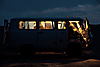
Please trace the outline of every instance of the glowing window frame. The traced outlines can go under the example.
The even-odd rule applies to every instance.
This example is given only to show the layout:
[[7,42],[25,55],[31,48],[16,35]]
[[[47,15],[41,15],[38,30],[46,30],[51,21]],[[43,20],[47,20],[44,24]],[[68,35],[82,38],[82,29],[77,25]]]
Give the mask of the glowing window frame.
[[[23,27],[26,31],[27,28],[29,30],[30,29],[34,30],[32,29],[36,29],[36,21],[19,21],[19,29],[23,29]],[[35,24],[33,28],[31,26],[30,28],[30,23],[32,23],[33,22]],[[24,23],[24,27],[22,24],[22,23]],[[22,25],[22,27],[20,26]]]
[[[66,22],[65,21],[58,21],[58,28],[56,29],[62,30],[66,29]],[[62,28],[60,27],[62,23],[63,22],[63,24]],[[65,23],[65,24],[64,25],[64,23]]]
[[[53,21],[41,21],[39,22],[39,27],[40,31],[42,29],[51,29],[51,30],[55,28],[55,22]],[[53,28],[47,28],[46,22],[47,23],[51,23],[51,27]],[[42,22],[42,25],[40,25],[41,24]],[[40,27],[42,26],[43,28]]]

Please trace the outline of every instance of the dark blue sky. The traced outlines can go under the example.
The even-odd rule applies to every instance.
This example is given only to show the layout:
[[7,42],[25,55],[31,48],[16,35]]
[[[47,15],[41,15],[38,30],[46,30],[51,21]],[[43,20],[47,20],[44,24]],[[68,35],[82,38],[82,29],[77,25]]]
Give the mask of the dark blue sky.
[[70,16],[75,17],[80,17],[85,18],[86,16],[89,20],[91,24],[100,24],[100,1],[98,0],[0,0],[0,25],[3,25],[3,19],[9,19],[17,17],[66,17]]

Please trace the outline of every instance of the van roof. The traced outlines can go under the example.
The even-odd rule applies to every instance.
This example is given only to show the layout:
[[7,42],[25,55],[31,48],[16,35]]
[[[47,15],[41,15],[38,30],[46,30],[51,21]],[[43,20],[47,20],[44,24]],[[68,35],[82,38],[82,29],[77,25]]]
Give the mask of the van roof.
[[44,18],[39,17],[38,19],[38,17],[36,18],[32,17],[34,18],[28,18],[24,17],[26,18],[13,18],[10,20],[35,20],[33,19],[37,20],[41,19],[39,20],[53,20],[54,19],[61,20],[65,19],[63,20],[84,20],[82,18],[76,17],[72,17],[60,18],[56,17],[58,18],[54,18],[48,17],[50,18],[46,17],[42,17]]

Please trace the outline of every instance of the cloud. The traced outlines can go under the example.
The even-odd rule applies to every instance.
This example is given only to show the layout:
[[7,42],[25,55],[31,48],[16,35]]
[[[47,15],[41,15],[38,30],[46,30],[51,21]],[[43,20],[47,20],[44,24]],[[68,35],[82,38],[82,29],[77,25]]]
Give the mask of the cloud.
[[20,12],[21,11],[17,12],[18,11],[14,12],[6,11],[5,10],[1,12],[1,17],[0,15],[1,20],[3,18],[8,18],[9,19],[15,17],[68,17],[66,16],[80,17],[85,18],[86,17],[90,19],[88,20],[93,21],[90,23],[98,22],[99,24],[100,19],[99,21],[100,13],[100,5],[96,5],[86,4],[81,5],[83,4],[79,4],[75,6],[70,8],[66,7],[67,6],[62,7],[58,7],[52,8],[41,10],[40,11],[38,10],[39,11],[31,9],[27,10],[24,10]]
[[58,12],[67,12],[69,10],[67,8],[63,7],[56,7],[58,8],[47,9],[49,10],[44,10],[43,13],[50,13],[55,12],[53,13]]
[[84,6],[79,4],[78,7],[84,7]]
[[[100,5],[95,5],[97,6],[93,5],[95,6],[89,4],[85,4],[83,5],[79,4],[76,6],[71,8],[63,7],[58,7],[54,8],[41,11],[37,12],[33,12],[33,14],[38,15],[47,16],[51,16],[58,17],[56,16],[60,17],[58,16],[64,17],[71,16],[76,17],[80,17],[85,18],[86,17],[90,19],[88,20],[92,21],[90,22],[95,24],[96,23],[94,22],[99,23],[100,19],[99,21],[100,15]],[[31,12],[31,14],[32,14],[32,13]]]
[[80,4],[76,6],[71,8],[63,7],[59,7],[48,9],[41,11],[32,11],[32,10],[24,12],[21,14],[29,16],[30,15],[38,15],[36,16],[45,15],[51,15],[51,17],[54,13],[56,16],[64,14],[64,17],[66,14],[66,16],[70,15],[73,16],[81,16],[85,15],[86,17],[90,15],[92,15],[96,16],[97,15],[94,13],[99,13],[100,12],[99,7],[100,9],[100,5],[97,6],[93,6],[89,4],[83,5]]

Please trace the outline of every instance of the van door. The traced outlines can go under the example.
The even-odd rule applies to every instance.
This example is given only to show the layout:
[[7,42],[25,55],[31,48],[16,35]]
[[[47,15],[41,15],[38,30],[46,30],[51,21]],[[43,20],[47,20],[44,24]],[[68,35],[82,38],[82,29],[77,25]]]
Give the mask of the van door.
[[66,49],[68,42],[68,32],[67,28],[68,30],[67,26],[68,28],[68,23],[65,21],[58,21],[58,25],[57,36],[57,44],[58,44],[57,48],[60,49]]
[[56,39],[57,41],[56,36],[55,25],[54,21],[40,21],[39,24],[39,29],[37,33],[38,33],[38,42],[39,48],[42,48],[47,50],[51,49],[49,50],[54,49],[55,49],[57,43]]

